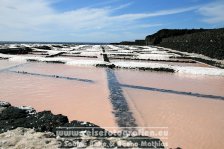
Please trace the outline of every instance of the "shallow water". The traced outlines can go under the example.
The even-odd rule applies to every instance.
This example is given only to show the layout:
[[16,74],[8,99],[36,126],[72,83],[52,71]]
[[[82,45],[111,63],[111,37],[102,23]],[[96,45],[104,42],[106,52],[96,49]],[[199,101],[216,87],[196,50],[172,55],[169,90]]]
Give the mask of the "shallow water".
[[19,71],[23,71],[41,74],[50,75],[50,74],[69,77],[92,80],[94,82],[87,82],[72,80],[63,79],[51,77],[39,76],[40,75],[19,74],[14,72],[6,71],[0,73],[0,83],[1,81],[0,90],[1,100],[10,101],[14,106],[28,105],[33,107],[39,111],[46,110],[51,110],[55,114],[63,114],[68,116],[69,120],[76,120],[89,121],[101,126],[107,127],[110,126],[116,126],[114,118],[112,114],[112,107],[108,99],[109,94],[107,88],[106,73],[104,69],[100,69],[85,67],[77,67],[59,64],[33,63],[28,63],[28,64],[12,70]]
[[[200,75],[190,75],[144,71],[127,70],[121,69],[110,70],[103,68],[73,66],[61,64],[35,63],[21,63],[2,60],[0,62],[0,95],[0,99],[11,102],[14,106],[28,105],[33,107],[39,111],[46,110],[50,110],[55,114],[63,114],[68,116],[69,120],[80,120],[92,122],[103,127],[118,126],[127,126],[154,127],[168,127],[169,134],[168,139],[161,138],[164,142],[168,142],[169,147],[178,147],[196,149],[202,149],[219,148],[224,146],[222,139],[224,135],[224,101],[221,99],[224,98],[224,77]],[[124,105],[120,107],[126,109],[120,113],[119,103]]]
[[3,69],[11,67],[17,65],[22,63],[16,62],[5,60],[0,60],[0,71],[4,70]]
[[[202,149],[219,148],[224,145],[222,140],[224,135],[224,101],[210,98],[203,98],[195,96],[177,94],[168,92],[164,92],[141,89],[126,87],[122,87],[123,90],[133,113],[138,122],[139,126],[146,127],[168,127],[168,140],[161,138],[164,142],[168,142],[169,147],[178,147],[194,149]],[[224,77],[198,76],[188,76],[160,73],[146,72],[121,70],[115,72],[121,84],[127,84],[148,87],[168,89],[176,91],[194,92],[195,93],[216,95],[224,97]]]

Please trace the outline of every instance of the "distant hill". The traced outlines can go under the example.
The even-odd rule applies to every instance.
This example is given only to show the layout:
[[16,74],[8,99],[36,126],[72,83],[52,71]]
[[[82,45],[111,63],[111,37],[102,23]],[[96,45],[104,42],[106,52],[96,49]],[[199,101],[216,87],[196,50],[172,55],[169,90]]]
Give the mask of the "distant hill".
[[149,45],[154,45],[159,44],[162,40],[164,38],[172,37],[177,36],[189,34],[200,32],[207,31],[207,29],[163,29],[161,30],[160,30],[154,34],[150,35],[147,36],[145,40],[146,40],[146,44]]
[[110,44],[119,45],[138,45],[145,46],[146,44],[144,39],[142,40],[128,41],[123,41],[119,43],[112,43]]
[[147,36],[145,39],[147,45],[156,45],[177,50],[186,52],[202,54],[208,56],[212,58],[220,59],[224,59],[224,28],[219,28],[221,29],[163,29],[152,35]]

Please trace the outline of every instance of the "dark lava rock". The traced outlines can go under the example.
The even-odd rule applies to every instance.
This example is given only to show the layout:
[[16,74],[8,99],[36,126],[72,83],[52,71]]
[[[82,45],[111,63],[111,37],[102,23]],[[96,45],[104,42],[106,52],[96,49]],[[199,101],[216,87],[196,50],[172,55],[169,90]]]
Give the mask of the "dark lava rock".
[[54,128],[65,124],[66,123],[68,123],[68,119],[66,116],[60,115],[54,115],[49,111],[45,111],[33,114],[30,114],[30,111],[26,109],[21,109],[16,107],[10,106],[3,110],[1,114],[0,115],[0,133],[6,132],[7,131],[18,127],[33,128],[37,131],[42,131],[40,132],[49,131],[53,132]]
[[42,62],[50,63],[61,64],[65,64],[65,62],[61,61],[55,61],[51,60],[53,61],[47,60],[49,61],[44,61]]
[[27,62],[41,62],[39,60],[35,59],[27,59]]
[[42,46],[36,46],[35,48],[46,50],[51,50],[51,47],[49,46],[44,45]]
[[0,102],[0,107],[7,107],[11,106],[11,104],[7,102],[1,101]]
[[[176,71],[174,69],[170,68],[166,68],[160,67],[162,68],[155,68],[143,67],[140,67],[136,68],[126,68],[129,69],[135,69],[145,71],[153,71],[164,72],[173,73]],[[116,68],[122,68],[124,67],[120,67],[116,66]]]
[[106,62],[110,62],[108,57],[107,54],[103,54],[103,60]]
[[0,60],[6,60],[10,58],[7,57],[0,57]]
[[27,116],[27,112],[24,110],[18,109],[20,108],[13,107],[9,107],[5,109],[4,109],[1,114],[0,117],[0,119],[1,121],[6,120],[13,120],[26,117]]
[[[69,122],[67,117],[60,114],[56,116],[49,111],[45,111],[37,113],[33,108],[29,107],[13,107],[8,103],[4,102],[0,102],[0,107],[3,108],[2,112],[0,115],[0,133],[17,128],[17,127],[32,128],[40,132],[50,131],[56,134],[57,138],[61,145],[60,147],[72,148],[79,147],[74,144],[71,144],[75,141],[79,143],[83,143],[86,145],[82,148],[93,146],[91,145],[96,145],[99,143],[103,144],[103,147],[110,148],[137,148],[135,147],[144,148],[164,148],[163,143],[159,139],[153,138],[146,136],[132,136],[122,135],[110,132],[92,123],[86,122],[76,121]],[[68,132],[66,137],[62,134],[68,130],[78,130],[78,134],[76,137],[72,136],[68,136]],[[123,144],[118,143],[120,142],[126,142],[126,144],[132,144],[127,146]],[[102,137],[99,132],[106,134]],[[69,142],[72,146],[66,146]],[[86,133],[89,132],[93,132],[93,128],[95,133]],[[142,143],[146,144],[146,146],[142,146]],[[133,143],[136,146],[132,146]]]
[[195,33],[206,31],[208,30],[205,29],[164,29],[160,30],[154,34],[150,35],[147,36],[145,40],[146,40],[146,44],[148,45],[149,44],[155,45],[160,43],[162,40],[164,38],[177,36],[190,34]]
[[7,54],[27,54],[32,51],[32,49],[28,47],[18,47],[16,48],[2,48],[0,49],[0,53]]
[[59,45],[51,45],[54,47],[59,48],[63,48],[63,46]]
[[99,126],[89,122],[84,122],[75,120],[73,121],[69,122],[71,123],[66,123],[66,124],[62,126],[64,127],[84,127],[82,126],[89,127],[99,127]]
[[54,57],[64,54],[66,52],[60,52],[60,53],[49,55],[45,56],[48,57]]
[[150,68],[140,67],[139,70],[142,70],[147,71],[145,70],[155,71],[168,72],[174,73],[176,71],[174,69],[168,68]]
[[202,54],[209,57],[218,59],[223,60],[224,58],[224,41],[223,43],[224,35],[224,28],[220,28],[218,29],[163,29],[152,35],[147,36],[145,40],[147,45],[155,45],[180,51],[191,53],[195,53]]
[[115,68],[115,65],[113,64],[96,64],[96,67],[100,67],[111,68],[111,69]]

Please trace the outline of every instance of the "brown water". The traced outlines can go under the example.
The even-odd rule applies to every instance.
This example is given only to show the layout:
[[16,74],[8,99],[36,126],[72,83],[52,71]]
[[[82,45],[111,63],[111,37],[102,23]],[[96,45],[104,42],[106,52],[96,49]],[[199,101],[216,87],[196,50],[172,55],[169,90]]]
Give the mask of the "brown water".
[[[178,94],[159,92],[147,90],[122,87],[125,93],[126,99],[128,99],[129,104],[138,122],[139,126],[146,127],[168,127],[169,134],[168,139],[161,139],[165,142],[168,142],[169,147],[180,147],[188,149],[207,149],[224,147],[223,137],[224,135],[224,101]],[[122,84],[136,85],[157,88],[169,89],[178,91],[195,92],[197,93],[224,96],[224,77],[204,76],[186,76],[163,73],[144,72],[134,71],[130,72],[130,71],[123,70],[121,71],[116,71],[116,74]]]

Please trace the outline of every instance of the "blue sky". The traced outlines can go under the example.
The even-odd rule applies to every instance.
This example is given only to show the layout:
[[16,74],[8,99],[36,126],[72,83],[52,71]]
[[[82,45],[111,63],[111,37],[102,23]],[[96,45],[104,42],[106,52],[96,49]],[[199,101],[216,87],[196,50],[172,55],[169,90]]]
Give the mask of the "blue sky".
[[166,28],[215,28],[224,27],[224,0],[0,0],[0,40],[5,41],[47,41],[51,42],[55,41],[66,42],[117,42],[127,40],[144,39],[146,35],[152,34],[161,29]]

